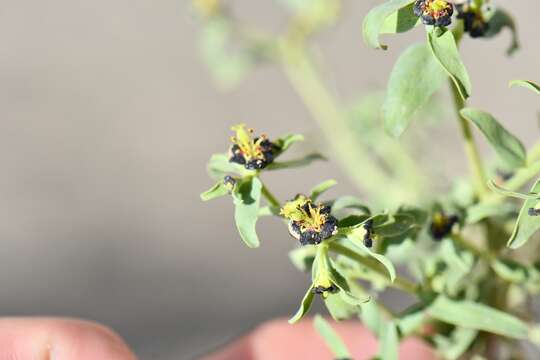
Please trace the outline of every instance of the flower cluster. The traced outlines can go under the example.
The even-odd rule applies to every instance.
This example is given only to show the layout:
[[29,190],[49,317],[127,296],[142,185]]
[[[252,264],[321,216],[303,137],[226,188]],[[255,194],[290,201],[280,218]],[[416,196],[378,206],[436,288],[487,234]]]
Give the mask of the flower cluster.
[[455,215],[448,216],[442,211],[437,211],[433,214],[430,229],[430,233],[432,237],[436,240],[441,240],[445,237],[450,234],[455,224],[459,223],[459,218]]
[[464,31],[469,33],[472,38],[476,38],[484,36],[487,31],[489,27],[489,24],[484,17],[481,9],[476,6],[469,0],[465,2],[456,5],[456,9],[458,13],[457,18],[463,20],[464,24]]
[[289,233],[303,245],[313,244],[314,245],[321,243],[325,239],[329,238],[337,233],[337,219],[330,214],[331,208],[328,206],[320,204],[314,204],[310,199],[303,195],[297,195],[294,200],[287,202],[281,210],[280,214],[289,220]]
[[232,129],[237,134],[231,138],[233,144],[229,150],[229,161],[235,163],[242,165],[249,170],[260,170],[264,168],[269,164],[273,162],[275,155],[279,149],[276,145],[269,141],[267,137],[263,134],[258,137],[252,138],[253,129],[247,129],[245,124],[240,124],[232,127]]
[[413,10],[415,15],[421,17],[422,21],[425,25],[446,26],[451,25],[451,18],[453,14],[453,6],[450,2],[443,0],[417,0],[414,4]]

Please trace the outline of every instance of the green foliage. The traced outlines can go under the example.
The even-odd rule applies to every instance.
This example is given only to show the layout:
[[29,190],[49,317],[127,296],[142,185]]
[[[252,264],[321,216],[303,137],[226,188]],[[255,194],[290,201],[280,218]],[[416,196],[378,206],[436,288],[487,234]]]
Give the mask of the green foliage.
[[[285,34],[271,34],[240,23],[231,8],[216,0],[213,7],[199,9],[205,21],[203,54],[212,71],[236,82],[259,62],[270,62],[283,67],[289,80],[325,133],[343,167],[364,190],[362,199],[352,195],[330,196],[338,189],[336,180],[327,180],[311,188],[290,189],[287,199],[296,199],[284,203],[272,194],[265,177],[268,172],[305,166],[325,158],[316,151],[290,160],[285,154],[293,144],[305,140],[302,135],[287,135],[274,139],[272,148],[261,144],[243,127],[244,149],[229,147],[229,153],[213,154],[208,164],[208,173],[217,183],[200,196],[205,201],[231,194],[235,210],[235,220],[240,236],[249,247],[259,247],[256,225],[261,217],[275,216],[281,219],[282,238],[298,238],[300,246],[289,252],[289,259],[299,271],[310,275],[310,283],[297,311],[288,322],[295,323],[307,315],[316,298],[320,298],[335,321],[358,318],[379,340],[378,359],[397,359],[399,342],[407,336],[422,337],[443,359],[486,358],[489,354],[487,344],[494,344],[505,353],[520,352],[511,346],[513,340],[529,340],[540,347],[540,326],[532,321],[527,305],[540,291],[540,261],[534,236],[540,228],[540,179],[526,192],[525,187],[540,176],[540,144],[536,144],[527,151],[523,143],[487,112],[467,107],[465,100],[471,96],[472,85],[458,47],[468,33],[471,42],[476,37],[490,38],[506,27],[512,31],[511,53],[517,49],[518,43],[515,21],[503,9],[487,10],[485,0],[474,0],[472,8],[478,25],[487,20],[488,28],[479,33],[471,31],[469,19],[460,15],[447,26],[426,26],[427,38],[425,43],[411,45],[399,56],[390,75],[386,92],[366,95],[350,104],[338,99],[324,82],[309,46],[310,35],[337,20],[341,2],[337,0],[279,0],[290,10],[291,18]],[[422,148],[419,141],[429,139],[432,147],[440,145],[434,137],[442,112],[444,97],[434,96],[447,78],[454,97],[453,102],[471,172],[470,177],[451,179],[441,184],[435,175],[445,164],[432,162],[427,170],[421,160],[431,148]],[[415,15],[414,0],[391,0],[377,6],[367,14],[362,25],[364,41],[372,48],[386,49],[379,39],[382,34],[404,33],[420,25],[422,20]],[[352,357],[328,322],[318,314],[313,323],[337,359]],[[389,288],[405,293],[411,298],[412,306],[394,312],[379,301],[378,293]],[[486,166],[474,140],[472,124],[480,131],[498,157]],[[531,81],[515,80],[509,84],[540,93],[540,86]],[[254,168],[241,159],[264,160],[263,166]],[[414,118],[417,125],[404,134]]]
[[319,315],[316,315],[314,319],[314,327],[330,349],[335,359],[352,359],[352,357],[346,346],[339,336],[335,331],[325,319]]
[[[374,48],[386,50],[387,46],[380,43],[379,40],[379,35],[382,33],[390,33],[394,28],[396,32],[403,32],[408,30],[415,25],[411,26],[411,21],[412,17],[410,13],[412,9],[410,6],[415,0],[391,0],[371,10],[365,18],[363,24],[363,33],[364,39],[367,45]],[[397,14],[401,9],[401,15]]]
[[526,163],[526,151],[521,141],[504,128],[492,115],[483,111],[471,108],[465,108],[460,111],[461,115],[466,119],[474,123],[483,134],[491,145],[507,166],[514,168],[523,167]]
[[397,61],[391,74],[383,107],[383,114],[386,131],[394,136],[398,136],[402,134],[408,126],[413,117],[418,110],[428,103],[429,99],[440,87],[446,78],[446,73],[432,56],[431,52],[425,44],[417,44],[408,48],[400,57]]
[[472,87],[468,73],[461,59],[453,33],[447,30],[442,30],[441,35],[436,31],[428,32],[428,44],[434,56],[450,77],[458,90],[464,101],[471,95]]

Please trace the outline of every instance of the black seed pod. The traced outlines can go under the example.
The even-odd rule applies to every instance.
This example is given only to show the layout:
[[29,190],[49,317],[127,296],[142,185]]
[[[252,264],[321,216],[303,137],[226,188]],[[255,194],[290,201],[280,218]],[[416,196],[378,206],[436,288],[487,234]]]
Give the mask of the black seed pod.
[[430,233],[434,240],[440,241],[445,237],[450,234],[454,225],[459,222],[459,218],[455,215],[449,216],[446,215],[442,212],[438,212],[433,215],[432,220],[430,227]]
[[325,293],[335,293],[339,291],[339,289],[336,285],[332,284],[328,287],[321,286],[317,286],[312,289],[312,292],[315,294],[323,295]]
[[540,216],[540,209],[533,208],[529,208],[528,211],[528,215],[531,216]]
[[366,248],[371,248],[373,245],[373,221],[374,220],[370,219],[363,224],[363,227],[366,232],[363,239],[364,246],[368,247]]
[[263,135],[252,139],[251,135],[254,131],[246,128],[244,124],[241,124],[233,127],[233,130],[236,131],[236,136],[231,139],[233,143],[229,150],[229,161],[235,163],[242,165],[249,170],[261,170],[274,161],[275,155],[279,150],[277,146],[270,141]]
[[415,15],[421,17],[423,24],[428,25],[441,26],[449,26],[451,23],[451,19],[453,12],[453,6],[450,2],[443,0],[416,0],[413,7],[413,11]]
[[473,38],[483,37],[489,28],[489,23],[485,20],[481,9],[476,9],[471,6],[471,0],[461,4],[455,5],[458,13],[457,18],[463,20],[464,24],[464,31],[468,33]]

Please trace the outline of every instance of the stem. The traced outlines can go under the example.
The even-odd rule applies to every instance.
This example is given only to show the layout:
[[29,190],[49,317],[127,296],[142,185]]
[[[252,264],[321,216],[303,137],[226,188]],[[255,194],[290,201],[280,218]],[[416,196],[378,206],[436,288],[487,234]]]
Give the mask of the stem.
[[481,159],[470,125],[466,119],[460,115],[460,110],[465,107],[465,103],[454,84],[450,81],[450,86],[453,97],[457,117],[459,121],[464,142],[465,151],[469,162],[469,166],[473,175],[477,194],[480,198],[484,198],[488,195],[487,181]]
[[460,234],[455,234],[451,235],[452,240],[478,257],[483,259],[489,262],[489,261],[493,260],[493,255],[485,251],[472,242],[466,239]]
[[281,208],[280,202],[279,201],[270,191],[266,186],[266,185],[263,184],[261,192],[268,202],[272,207]]
[[[383,276],[387,276],[387,272],[381,264],[374,259],[360,255],[351,249],[336,242],[332,242],[330,245],[330,250],[336,253],[347,257],[351,259],[356,261],[369,269],[378,273]],[[389,284],[390,286],[408,293],[412,295],[416,295],[417,291],[417,286],[412,282],[404,278],[397,276],[394,282]]]

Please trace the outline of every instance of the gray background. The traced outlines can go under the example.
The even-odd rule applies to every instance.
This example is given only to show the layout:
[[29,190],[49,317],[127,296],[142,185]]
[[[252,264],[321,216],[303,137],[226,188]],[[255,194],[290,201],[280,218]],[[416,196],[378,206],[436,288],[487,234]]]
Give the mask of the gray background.
[[[245,249],[234,230],[230,201],[220,200],[208,205],[199,202],[198,193],[211,185],[203,169],[210,154],[226,148],[231,124],[243,121],[274,136],[287,132],[305,132],[312,141],[320,137],[315,124],[277,67],[266,67],[258,70],[230,94],[216,90],[196,50],[200,27],[185,0],[0,1],[0,214],[1,314],[46,314],[85,317],[106,323],[123,334],[143,359],[183,359],[222,342],[265,319],[292,313],[304,291],[307,280],[290,265],[284,254],[295,245],[275,220],[263,220],[259,225],[263,246],[257,251]],[[538,21],[540,1],[502,1],[518,17],[524,49],[511,59],[502,56],[509,41],[508,31],[493,41],[466,41],[462,49],[475,86],[471,104],[489,110],[529,144],[538,137],[537,118],[538,98],[524,90],[507,90],[508,79],[527,78],[539,80]],[[384,86],[397,55],[410,41],[423,39],[422,30],[389,39],[390,52],[367,50],[360,37],[361,18],[377,1],[346,1],[344,23],[318,38],[331,84],[346,100]],[[285,197],[332,175],[340,181],[339,193],[353,192],[353,187],[332,163],[311,167],[308,178],[299,170],[268,177],[278,196]],[[275,31],[286,26],[286,13],[271,1],[235,1],[241,17]],[[464,172],[465,166],[454,131],[433,140],[442,158],[437,160],[451,174]]]

